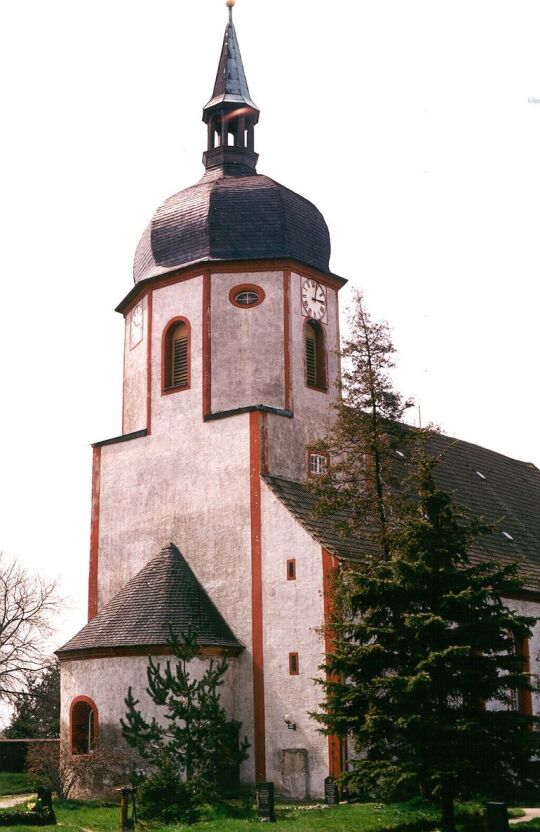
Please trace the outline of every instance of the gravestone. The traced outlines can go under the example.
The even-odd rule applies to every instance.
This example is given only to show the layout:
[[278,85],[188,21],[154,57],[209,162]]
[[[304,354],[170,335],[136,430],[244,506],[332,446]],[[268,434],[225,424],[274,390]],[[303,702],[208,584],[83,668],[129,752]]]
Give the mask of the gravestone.
[[39,811],[40,820],[38,825],[55,825],[57,822],[52,803],[52,791],[50,787],[42,786],[37,786],[37,803],[36,807]]
[[53,813],[52,798],[52,792],[51,788],[43,786],[38,786],[36,792],[37,790],[37,798],[41,805],[42,809],[46,812]]
[[509,832],[509,824],[507,807],[505,803],[499,802],[487,802],[485,805],[485,828],[486,832]]
[[280,792],[290,798],[297,800],[302,800],[308,798],[308,755],[306,749],[296,748],[294,749],[284,749],[281,753],[281,777]]
[[339,801],[339,793],[338,786],[335,781],[335,778],[330,776],[325,778],[324,785],[325,803],[328,805],[338,805]]
[[267,783],[260,783],[256,784],[256,798],[257,816],[261,821],[275,822],[276,820],[274,806],[274,785],[271,781]]

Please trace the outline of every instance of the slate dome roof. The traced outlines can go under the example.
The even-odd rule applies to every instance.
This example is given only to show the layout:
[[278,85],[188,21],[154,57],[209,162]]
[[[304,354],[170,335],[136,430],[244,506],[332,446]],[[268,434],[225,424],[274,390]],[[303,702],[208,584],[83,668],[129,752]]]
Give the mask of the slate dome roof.
[[207,149],[203,155],[206,172],[198,183],[172,196],[157,210],[139,242],[134,259],[134,278],[135,284],[194,263],[215,261],[270,260],[294,260],[323,272],[329,273],[330,237],[324,218],[312,203],[267,176],[257,174],[254,132],[260,113],[250,94],[230,7],[212,97],[203,110],[203,120],[207,127]]
[[222,167],[207,171],[199,183],[172,196],[156,211],[137,248],[134,263],[134,281],[138,282],[196,262],[216,260],[293,259],[324,272],[329,272],[330,242],[328,228],[322,215],[312,203],[266,176],[254,173],[247,175],[237,174],[229,175]]

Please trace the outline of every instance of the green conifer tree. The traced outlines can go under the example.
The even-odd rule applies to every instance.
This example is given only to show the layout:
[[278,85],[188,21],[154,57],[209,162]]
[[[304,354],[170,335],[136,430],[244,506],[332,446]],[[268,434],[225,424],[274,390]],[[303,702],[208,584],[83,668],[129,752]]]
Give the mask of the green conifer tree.
[[420,455],[413,467],[411,491],[395,519],[388,540],[388,557],[369,570],[346,568],[336,580],[336,613],[333,623],[333,651],[322,665],[327,679],[321,680],[326,696],[322,712],[315,716],[327,733],[350,739],[353,761],[346,778],[351,786],[381,794],[386,790],[419,788],[422,794],[441,800],[443,830],[454,830],[453,802],[456,795],[476,793],[500,798],[503,788],[523,784],[539,745],[538,732],[530,730],[540,719],[512,709],[516,694],[523,699],[536,690],[519,654],[519,645],[530,636],[535,619],[517,613],[503,600],[521,591],[516,565],[501,566],[490,563],[472,563],[468,554],[475,539],[489,531],[479,521],[466,517],[436,485],[433,476],[434,461]]
[[365,306],[362,294],[356,291],[349,320],[349,337],[345,340],[340,354],[343,368],[341,380],[342,398],[334,404],[335,418],[332,427],[319,447],[330,455],[331,463],[325,475],[316,479],[311,487],[318,497],[316,512],[323,517],[341,513],[341,533],[374,543],[379,557],[382,550],[388,556],[388,539],[403,468],[395,464],[410,439],[410,432],[401,422],[406,411],[413,404],[394,389],[390,374],[395,366],[395,350],[387,323],[373,321]]
[[178,637],[172,633],[169,643],[174,660],[167,660],[164,667],[150,656],[147,671],[148,686],[147,692],[154,703],[162,709],[162,720],[145,720],[130,687],[126,700],[127,711],[125,720],[121,720],[123,735],[130,746],[135,749],[146,765],[142,778],[141,798],[143,813],[168,821],[181,820],[192,822],[197,819],[200,805],[214,802],[218,797],[219,785],[232,776],[242,760],[247,758],[248,740],[238,743],[239,723],[228,719],[220,700],[220,691],[227,668],[226,659],[208,660],[200,677],[192,675],[189,665],[199,652],[197,631],[191,627]]
[[10,723],[3,733],[5,737],[14,739],[19,738],[59,738],[60,724],[60,674],[58,661],[54,660],[50,666],[44,670],[42,676],[37,678],[29,677],[26,690],[14,694],[14,709],[12,718]]

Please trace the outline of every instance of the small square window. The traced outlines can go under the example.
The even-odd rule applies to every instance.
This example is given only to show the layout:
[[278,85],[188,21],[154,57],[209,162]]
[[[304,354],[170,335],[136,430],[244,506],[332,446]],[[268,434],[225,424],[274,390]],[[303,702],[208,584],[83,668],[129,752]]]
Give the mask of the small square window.
[[519,704],[518,689],[512,689],[508,691],[508,698],[507,709],[511,711],[519,711]]
[[310,450],[308,457],[308,475],[311,477],[323,476],[327,473],[328,465],[328,455],[316,452],[311,452]]
[[299,675],[299,657],[297,652],[289,653],[289,671],[290,675]]
[[296,563],[295,559],[288,559],[287,562],[287,580],[291,581],[296,579]]

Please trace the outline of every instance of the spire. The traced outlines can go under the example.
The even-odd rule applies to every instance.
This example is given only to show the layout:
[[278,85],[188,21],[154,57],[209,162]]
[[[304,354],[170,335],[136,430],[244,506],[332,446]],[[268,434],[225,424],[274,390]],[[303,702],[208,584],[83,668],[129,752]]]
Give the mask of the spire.
[[206,168],[225,167],[227,173],[249,174],[254,172],[258,156],[254,151],[254,128],[259,118],[259,110],[251,99],[232,16],[232,9],[236,0],[226,0],[229,11],[229,21],[226,26],[222,49],[212,97],[203,109],[203,120],[208,126],[208,146],[203,158]]

